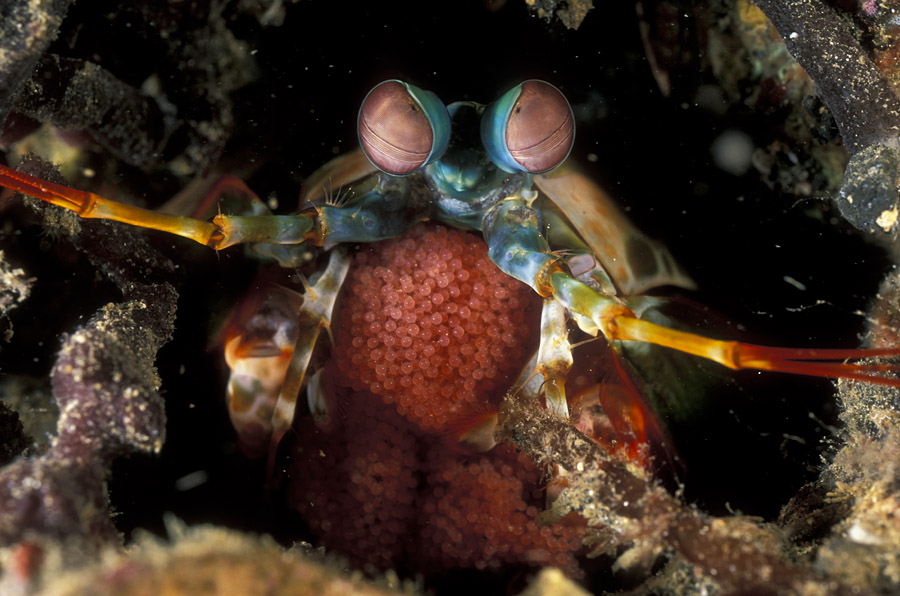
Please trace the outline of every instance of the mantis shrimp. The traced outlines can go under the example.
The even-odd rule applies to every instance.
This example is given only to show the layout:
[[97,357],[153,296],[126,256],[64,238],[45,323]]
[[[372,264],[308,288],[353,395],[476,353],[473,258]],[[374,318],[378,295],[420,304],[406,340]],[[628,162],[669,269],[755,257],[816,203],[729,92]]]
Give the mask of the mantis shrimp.
[[[432,93],[395,79],[373,87],[362,103],[357,121],[361,150],[334,159],[306,180],[299,213],[275,216],[238,181],[225,179],[223,186],[251,196],[249,214],[218,214],[209,221],[151,211],[51,183],[0,165],[0,185],[72,211],[81,217],[111,220],[179,236],[220,251],[241,244],[289,269],[308,261],[310,248],[327,254],[328,266],[310,279],[302,296],[276,291],[266,307],[276,315],[259,329],[236,328],[225,341],[225,354],[232,371],[229,394],[232,417],[245,451],[255,455],[269,452],[270,461],[295,419],[299,396],[305,386],[310,410],[325,425],[333,423],[333,371],[312,366],[323,332],[331,333],[336,305],[353,261],[351,246],[397,238],[425,221],[482,235],[488,258],[502,275],[530,287],[540,306],[540,336],[529,358],[501,374],[514,394],[543,398],[549,409],[566,418],[574,396],[567,394],[567,382],[573,363],[570,323],[586,335],[606,338],[619,376],[627,378],[620,356],[645,344],[669,348],[735,369],[765,370],[900,386],[892,365],[846,362],[870,357],[899,355],[900,348],[835,350],[780,348],[713,339],[674,328],[657,316],[662,299],[646,297],[644,292],[666,284],[690,289],[694,285],[665,248],[636,229],[603,191],[567,160],[576,135],[572,110],[560,91],[542,80],[525,80],[488,105],[467,101],[445,105]],[[491,404],[479,404],[474,416],[461,405],[449,406],[444,417],[436,420],[412,408],[412,415],[422,427],[448,433],[467,449],[479,452],[491,449]],[[624,448],[629,457],[637,457],[653,420],[638,409],[639,390],[626,380],[620,394],[599,397],[618,432],[633,435]],[[475,331],[438,322],[433,337],[438,344]],[[370,392],[387,396],[393,389],[375,364],[376,379],[369,384]],[[448,253],[448,268],[435,283],[447,286],[461,268]],[[423,369],[418,377],[405,376],[422,391],[438,373]],[[395,322],[404,316],[397,305],[383,299],[371,309],[384,308]],[[449,373],[468,378],[472,371],[455,365]],[[521,339],[510,335],[503,341],[512,346]],[[500,325],[501,335],[512,323],[506,318]]]

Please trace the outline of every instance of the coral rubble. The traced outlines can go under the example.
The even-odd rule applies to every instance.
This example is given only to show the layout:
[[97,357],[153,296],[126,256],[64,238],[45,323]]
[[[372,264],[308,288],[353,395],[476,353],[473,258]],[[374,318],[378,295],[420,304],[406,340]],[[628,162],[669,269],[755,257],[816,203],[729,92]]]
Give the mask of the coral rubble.
[[23,269],[14,267],[6,260],[2,251],[0,251],[0,318],[2,334],[1,340],[7,343],[12,339],[14,332],[11,325],[8,313],[28,297],[34,278],[28,278]]
[[[867,32],[850,25],[851,21],[822,0],[757,0],[758,4],[777,28],[788,50],[815,82],[819,95],[834,116],[844,144],[852,156],[845,173],[845,183],[837,203],[843,215],[856,227],[873,233],[890,235],[895,233],[898,221],[897,214],[900,197],[896,182],[883,186],[878,179],[896,177],[900,134],[900,96],[881,67],[887,66],[889,74],[896,71],[896,65],[882,59],[877,61],[872,53],[864,48],[859,38]],[[860,5],[870,5],[867,16],[868,26],[875,25],[877,20],[886,21],[894,9],[878,9],[873,2]],[[886,173],[871,163],[874,156],[889,164]],[[881,13],[880,19],[872,18]]]
[[[53,395],[60,410],[56,437],[46,454],[16,460],[0,471],[0,541],[10,572],[3,575],[3,585],[9,594],[24,589],[45,570],[40,561],[65,568],[92,562],[106,546],[118,544],[119,538],[109,515],[106,478],[112,458],[133,451],[159,452],[165,438],[165,414],[154,364],[157,350],[172,337],[177,293],[163,278],[169,274],[169,264],[138,237],[106,223],[84,226],[71,236],[71,242],[117,285],[122,293],[122,302],[105,306],[89,323],[64,341],[52,373]],[[48,165],[34,158],[24,166],[48,178],[58,177]],[[28,556],[38,563],[14,566],[8,562]],[[40,210],[55,212],[55,208],[38,206]]]
[[335,563],[298,548],[287,552],[272,540],[265,537],[260,538],[212,527],[183,528],[175,521],[169,526],[173,538],[171,544],[146,535],[134,545],[127,554],[111,554],[98,564],[54,578],[40,593],[49,596],[85,596],[99,593],[127,596],[191,594],[195,596],[233,594],[266,594],[274,596],[385,596],[414,593],[414,585],[397,580],[396,576],[376,584],[357,577],[346,577]]

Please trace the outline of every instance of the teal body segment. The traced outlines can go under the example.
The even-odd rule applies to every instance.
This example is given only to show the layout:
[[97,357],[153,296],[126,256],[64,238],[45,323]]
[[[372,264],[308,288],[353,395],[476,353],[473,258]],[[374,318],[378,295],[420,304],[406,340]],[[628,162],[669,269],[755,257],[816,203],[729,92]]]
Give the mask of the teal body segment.
[[304,214],[279,216],[273,215],[225,216],[218,216],[222,223],[222,227],[227,231],[228,245],[251,243],[282,244],[300,244],[309,239],[309,233],[313,226],[313,221],[311,216]]
[[323,205],[318,208],[322,244],[331,243],[355,242],[366,243],[396,237],[427,216],[427,204],[418,205],[411,199],[408,178],[380,176],[374,179],[374,183],[355,193],[349,201],[340,205]]
[[505,273],[530,286],[534,287],[542,272],[548,271],[560,258],[550,253],[548,244],[541,233],[536,212],[520,197],[511,197],[501,201],[486,213],[482,227],[491,260]]

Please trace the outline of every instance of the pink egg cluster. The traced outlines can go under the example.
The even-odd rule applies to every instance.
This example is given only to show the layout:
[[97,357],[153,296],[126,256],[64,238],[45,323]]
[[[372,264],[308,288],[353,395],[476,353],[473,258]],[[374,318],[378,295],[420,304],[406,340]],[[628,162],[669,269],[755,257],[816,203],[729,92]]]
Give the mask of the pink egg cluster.
[[534,349],[540,302],[530,288],[504,274],[488,258],[485,242],[475,235],[443,227],[420,226],[401,238],[364,247],[355,258],[354,267],[346,283],[339,318],[335,323],[336,361],[342,375],[356,391],[367,390],[396,407],[398,412],[426,429],[441,430],[474,407],[499,401]]
[[407,565],[419,572],[435,572],[464,568],[497,569],[505,565],[557,566],[573,577],[581,574],[577,560],[584,528],[577,524],[539,525],[537,517],[545,505],[541,471],[529,457],[504,444],[486,453],[464,455],[448,448],[442,439],[424,435],[410,422],[370,393],[356,393],[339,423],[322,430],[309,417],[297,424],[298,438],[290,459],[288,500],[328,549],[346,556],[356,568],[370,564],[383,569]]
[[539,525],[537,519],[545,504],[544,472],[527,456],[504,444],[484,453],[465,453],[447,431],[495,407],[536,348],[541,300],[528,288],[503,274],[488,260],[485,242],[475,235],[436,226],[420,226],[400,238],[363,247],[345,284],[333,326],[336,346],[322,378],[331,418],[327,426],[318,426],[309,416],[296,423],[297,440],[290,456],[288,499],[327,548],[347,556],[354,565],[413,569],[420,573],[465,568],[494,569],[507,565],[556,565],[572,575],[581,573],[575,555],[579,550],[584,529],[578,524]]
[[460,567],[497,568],[504,564],[526,564],[538,566],[556,566],[575,577],[581,573],[574,553],[579,551],[583,535],[583,526],[560,523],[550,526],[537,524],[537,515],[544,509],[545,495],[542,483],[542,473],[528,456],[503,443],[490,452],[483,455],[461,458],[445,451],[434,450],[428,454],[425,466],[428,475],[419,506],[419,539],[417,553],[425,569],[435,567],[439,569]]
[[299,439],[291,457],[288,500],[305,518],[313,531],[328,548],[345,555],[357,566],[372,564],[381,569],[389,568],[401,559],[413,526],[420,488],[420,447],[418,437],[409,432],[409,423],[392,408],[368,393],[356,396],[340,422],[323,431],[309,417],[297,424]]

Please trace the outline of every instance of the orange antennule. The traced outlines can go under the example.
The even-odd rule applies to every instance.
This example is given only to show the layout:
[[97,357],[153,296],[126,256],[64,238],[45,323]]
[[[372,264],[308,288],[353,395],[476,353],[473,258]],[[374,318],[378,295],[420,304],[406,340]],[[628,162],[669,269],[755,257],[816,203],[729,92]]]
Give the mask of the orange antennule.
[[75,212],[79,217],[117,221],[145,228],[158,230],[178,235],[208,246],[215,246],[219,228],[211,223],[184,217],[164,214],[109,200],[89,192],[76,190],[35,177],[0,164],[0,185],[52,204]]
[[626,315],[620,315],[612,319],[608,328],[610,339],[642,341],[670,348],[712,360],[734,370],[751,369],[782,372],[828,378],[841,378],[896,387],[900,387],[900,379],[890,373],[900,373],[900,364],[852,363],[843,360],[900,356],[900,347],[873,349],[800,349],[763,346],[731,341],[716,340],[693,334],[672,329]]
[[[0,185],[52,204],[75,212],[79,217],[115,221],[143,228],[161,231],[186,238],[217,250],[244,243],[298,244],[308,241],[318,241],[318,232],[313,229],[313,218],[309,215],[300,214],[292,216],[260,215],[239,216],[217,215],[209,222],[181,216],[161,213],[109,200],[89,192],[76,190],[40,179],[0,164]],[[236,186],[233,182],[227,181],[228,186]]]

